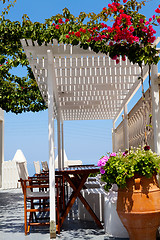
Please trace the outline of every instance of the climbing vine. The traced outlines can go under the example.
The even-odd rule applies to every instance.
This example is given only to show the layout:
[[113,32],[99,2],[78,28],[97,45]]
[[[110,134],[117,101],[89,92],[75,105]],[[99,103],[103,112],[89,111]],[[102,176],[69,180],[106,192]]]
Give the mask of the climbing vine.
[[[44,43],[47,44],[53,41],[53,39],[57,39],[58,43],[77,45],[84,49],[88,49],[90,47],[96,53],[100,52],[104,54],[107,54],[118,63],[121,56],[123,61],[125,61],[126,57],[133,63],[137,63],[141,67],[143,62],[150,65],[153,63],[157,64],[159,60],[156,48],[153,44],[155,40],[155,32],[154,27],[159,26],[160,22],[160,4],[157,8],[154,15],[147,20],[145,16],[138,11],[145,5],[146,1],[126,0],[112,0],[108,7],[104,7],[99,14],[91,13],[87,14],[83,12],[77,17],[73,16],[67,8],[64,9],[62,14],[58,14],[48,19],[43,23],[37,22],[32,22],[27,15],[23,15],[22,22],[16,21],[11,21],[5,17],[4,12],[0,18],[0,107],[7,111],[11,111],[16,113],[20,113],[24,111],[39,111],[47,108],[38,88],[33,74],[21,45],[20,39],[31,39],[41,45]],[[27,76],[20,77],[12,73],[12,69],[19,66],[27,69]]]

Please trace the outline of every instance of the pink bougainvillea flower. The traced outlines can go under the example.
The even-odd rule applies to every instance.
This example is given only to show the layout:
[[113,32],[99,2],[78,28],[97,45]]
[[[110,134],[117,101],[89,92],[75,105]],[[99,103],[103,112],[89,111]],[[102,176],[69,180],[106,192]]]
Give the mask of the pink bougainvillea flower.
[[152,18],[155,19],[155,15],[153,15]]
[[102,28],[106,27],[105,26],[105,24],[103,23],[101,23]]
[[160,18],[158,18],[157,21],[160,25]]
[[68,22],[69,20],[70,19],[65,19],[65,22]]
[[103,167],[100,168],[100,173],[103,174],[105,173],[105,169],[104,171]]
[[124,13],[124,10],[120,9],[119,12],[119,13],[123,14],[121,13]]
[[80,28],[79,31],[80,32],[86,33],[86,29]]
[[158,7],[155,11],[156,13],[160,13],[160,9]]
[[71,31],[67,33],[70,35],[74,35],[74,34],[73,30],[71,33]]
[[56,25],[55,28],[58,29],[59,29],[59,25]]
[[51,24],[54,26],[55,26],[55,23]]
[[78,31],[74,34],[78,37],[82,36],[81,35],[79,31]]
[[104,7],[103,10],[104,12],[106,9],[106,7]]
[[148,25],[149,23],[149,21],[147,21],[146,20],[145,25]]
[[127,1],[128,0],[123,0],[123,3],[126,3]]
[[67,34],[71,35],[75,35],[74,34],[73,30],[71,33],[71,31]]
[[133,26],[129,26],[131,27],[129,28],[130,32],[134,32],[134,27]]
[[62,21],[64,20],[60,19],[58,21],[60,24],[64,22]]
[[115,154],[114,152],[110,154],[110,157],[115,157],[116,156],[116,152]]
[[103,39],[108,37],[106,35],[102,35],[101,38]]
[[152,18],[149,18],[149,22],[153,21],[152,20]]
[[116,54],[113,58],[112,56],[112,60],[117,60],[117,56]]
[[117,9],[114,5],[112,9],[114,10],[112,11],[115,11],[116,13]]
[[113,46],[113,42],[109,42],[109,46]]
[[126,59],[126,57],[124,56],[122,56],[122,61],[125,61]]
[[135,42],[139,42],[139,37],[135,36],[134,35],[134,40]]
[[66,35],[67,40],[70,36],[68,35]]
[[94,41],[99,41],[99,39],[100,38],[96,37],[95,36]]
[[142,19],[140,19],[139,22],[142,23],[145,21]]
[[82,29],[82,32],[85,33],[86,33],[86,29]]
[[116,64],[119,64],[119,59],[116,59]]

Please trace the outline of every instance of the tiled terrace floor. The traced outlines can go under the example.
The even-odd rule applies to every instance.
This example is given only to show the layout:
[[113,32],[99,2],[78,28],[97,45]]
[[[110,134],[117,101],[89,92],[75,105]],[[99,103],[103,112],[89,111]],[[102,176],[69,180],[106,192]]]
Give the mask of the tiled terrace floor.
[[[10,190],[0,190],[0,240],[50,240],[49,231],[49,227],[43,227],[31,228],[31,233],[25,237],[24,233],[23,204],[23,195],[20,189],[14,189]],[[109,238],[105,233],[103,229],[101,230],[92,222],[87,222],[81,221],[77,219],[70,218],[65,220],[62,230],[60,235],[57,235],[57,239],[71,240],[75,239],[76,240],[82,239],[87,240],[93,239],[94,240],[109,240],[107,239],[117,240],[114,238]]]
[[[10,190],[0,190],[0,239],[3,240],[49,240],[49,227],[43,227],[31,228],[31,233],[25,237],[24,233],[23,204],[23,195],[20,189],[14,189]],[[90,239],[101,240],[108,239],[103,229],[101,230],[92,222],[83,222],[77,219],[70,218],[72,219],[66,219],[63,226],[61,233],[56,239],[65,239],[69,240],[74,239],[85,239],[89,240]]]

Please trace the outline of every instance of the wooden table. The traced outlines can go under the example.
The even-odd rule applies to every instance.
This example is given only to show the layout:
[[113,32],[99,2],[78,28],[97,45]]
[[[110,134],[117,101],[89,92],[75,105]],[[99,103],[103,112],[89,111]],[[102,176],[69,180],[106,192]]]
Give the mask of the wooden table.
[[84,183],[85,183],[90,173],[96,173],[100,170],[99,169],[97,166],[91,165],[87,165],[83,166],[84,165],[75,167],[65,168],[62,170],[57,170],[56,173],[57,174],[63,175],[64,177],[70,185],[70,186],[73,190],[65,209],[61,216],[61,221],[60,225],[62,226],[63,223],[65,219],[73,205],[77,197],[81,200],[82,203],[86,208],[90,214],[93,218],[97,225],[101,228],[103,228],[103,227],[99,219],[95,214],[92,209],[87,202],[80,192],[83,187],[84,187]]

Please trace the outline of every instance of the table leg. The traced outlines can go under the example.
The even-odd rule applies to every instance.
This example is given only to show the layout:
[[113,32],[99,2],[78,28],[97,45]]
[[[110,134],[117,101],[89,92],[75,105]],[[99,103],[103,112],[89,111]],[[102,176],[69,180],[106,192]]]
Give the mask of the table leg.
[[85,182],[88,176],[88,175],[83,177],[83,179],[81,179],[81,181],[77,189],[77,187],[76,187],[69,176],[64,174],[64,176],[70,184],[73,189],[73,193],[71,194],[69,202],[68,202],[65,210],[61,217],[61,227],[65,219],[73,205],[77,197]]
[[[70,177],[66,174],[64,175],[67,180],[70,184],[73,190],[73,193],[72,193],[69,201],[63,214],[62,213],[61,222],[61,227],[64,221],[64,220],[68,214],[74,203],[77,197],[79,197],[79,198],[88,211],[95,221],[98,226],[102,229],[103,227],[99,219],[93,211],[91,207],[90,207],[88,203],[85,199],[80,192],[83,187],[85,182],[88,177],[88,174],[84,174],[83,177],[81,177],[78,188],[77,187],[77,181],[76,184],[75,184]],[[77,180],[77,177],[76,178]]]

